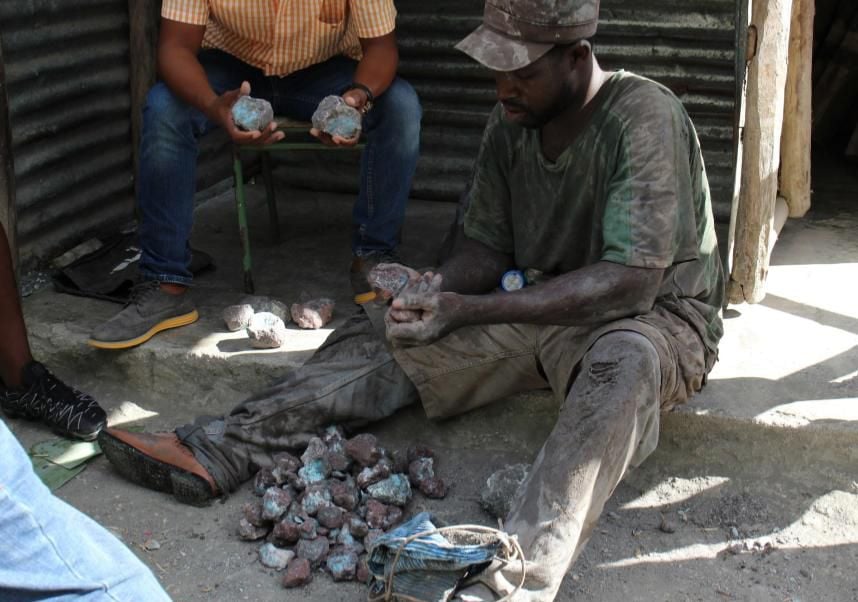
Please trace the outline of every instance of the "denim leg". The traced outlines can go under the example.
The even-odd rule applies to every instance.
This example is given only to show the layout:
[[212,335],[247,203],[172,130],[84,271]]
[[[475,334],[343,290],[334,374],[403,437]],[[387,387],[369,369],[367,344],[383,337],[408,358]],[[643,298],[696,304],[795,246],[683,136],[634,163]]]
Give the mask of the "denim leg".
[[149,569],[111,534],[92,520],[53,495],[32,470],[29,458],[4,423],[0,422],[0,507],[0,599],[27,602],[39,600],[90,602],[110,600],[120,602],[135,601],[158,602],[170,600]]
[[[181,100],[161,81],[149,91],[144,109],[140,149],[140,175],[138,204],[139,216],[139,235],[141,250],[140,271],[144,279],[183,284],[191,283],[189,240],[193,223],[193,200],[196,187],[196,171],[199,138],[216,126],[202,113]],[[250,81],[255,95],[264,97],[271,87],[265,85],[260,71],[220,51],[203,51],[199,58],[216,93],[236,88],[246,79]]]
[[[366,146],[361,159],[360,192],[353,211],[353,250],[356,255],[364,255],[379,251],[392,251],[398,246],[404,214],[419,153],[420,124],[422,113],[418,97],[410,84],[397,76],[386,91],[376,99],[374,107],[364,118]],[[336,57],[308,68],[274,82],[275,111],[303,120],[309,120],[321,99],[326,95],[339,94],[352,82],[357,62],[343,57]]]

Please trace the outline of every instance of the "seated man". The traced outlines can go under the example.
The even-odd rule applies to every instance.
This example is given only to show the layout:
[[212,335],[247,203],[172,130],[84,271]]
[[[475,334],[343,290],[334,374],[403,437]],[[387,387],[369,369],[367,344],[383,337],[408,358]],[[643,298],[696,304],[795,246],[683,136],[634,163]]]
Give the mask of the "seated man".
[[[662,85],[627,72],[603,72],[588,40],[596,31],[599,0],[488,0],[483,25],[458,47],[494,71],[499,102],[487,125],[469,193],[463,240],[435,274],[411,275],[412,283],[394,299],[385,317],[388,346],[374,332],[370,320],[361,314],[335,333],[309,362],[271,389],[248,399],[222,419],[201,418],[169,435],[142,435],[109,429],[99,437],[109,459],[122,474],[146,486],[174,493],[180,500],[197,504],[236,487],[279,450],[301,447],[321,425],[375,421],[418,399],[431,419],[455,415],[521,391],[551,387],[560,410],[557,422],[517,494],[504,527],[518,538],[528,562],[525,585],[513,600],[553,600],[567,571],[588,538],[606,502],[628,467],[642,462],[658,444],[659,412],[686,401],[704,382],[716,359],[722,328],[723,275],[716,242],[709,190],[696,132],[680,101]],[[517,582],[516,566],[508,567],[461,594],[462,599],[488,599],[509,593]],[[511,293],[496,291],[504,273],[512,267],[542,272],[542,281]]]
[[3,334],[3,341],[0,347],[0,407],[6,415],[41,421],[60,435],[87,440],[94,440],[106,423],[106,413],[92,397],[68,386],[52,374],[40,363],[34,360],[30,350],[16,286],[9,246],[5,231],[0,223],[0,330]]
[[[121,349],[142,344],[159,331],[192,323],[199,316],[186,290],[192,281],[190,243],[199,137],[217,126],[224,129],[237,144],[265,145],[284,138],[273,123],[263,132],[243,132],[232,121],[231,108],[240,96],[250,94],[270,101],[276,113],[308,122],[320,101],[326,95],[342,95],[345,101],[362,112],[367,144],[361,159],[360,191],[354,207],[352,282],[357,303],[367,294],[366,274],[374,264],[394,257],[419,150],[421,108],[412,86],[396,76],[398,53],[394,31],[396,13],[393,0],[294,0],[278,2],[240,2],[221,0],[164,0],[158,52],[158,69],[163,80],[149,92],[144,113],[140,152],[139,221],[141,284],[127,307],[92,333],[90,344],[98,348]],[[358,142],[314,131],[326,144],[353,145]]]

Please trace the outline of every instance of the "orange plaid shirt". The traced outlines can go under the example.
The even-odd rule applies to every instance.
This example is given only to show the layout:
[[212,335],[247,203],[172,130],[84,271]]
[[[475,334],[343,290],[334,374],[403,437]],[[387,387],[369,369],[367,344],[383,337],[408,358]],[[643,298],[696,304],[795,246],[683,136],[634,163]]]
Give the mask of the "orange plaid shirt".
[[203,47],[221,49],[247,63],[263,70],[266,75],[283,76],[341,54],[357,59],[361,57],[360,38],[372,38],[388,34],[395,29],[396,10],[392,0],[163,0],[162,17],[169,20],[196,25],[206,25]]

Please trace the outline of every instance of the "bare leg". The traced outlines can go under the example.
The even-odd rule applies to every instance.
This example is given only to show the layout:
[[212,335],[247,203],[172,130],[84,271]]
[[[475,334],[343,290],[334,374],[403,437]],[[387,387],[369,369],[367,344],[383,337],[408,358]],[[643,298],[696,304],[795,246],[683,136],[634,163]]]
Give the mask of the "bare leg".
[[0,226],[0,332],[4,333],[2,344],[0,344],[0,378],[7,387],[18,387],[22,385],[22,371],[25,365],[31,361],[32,357],[27,338],[11,257],[7,236],[1,223]]

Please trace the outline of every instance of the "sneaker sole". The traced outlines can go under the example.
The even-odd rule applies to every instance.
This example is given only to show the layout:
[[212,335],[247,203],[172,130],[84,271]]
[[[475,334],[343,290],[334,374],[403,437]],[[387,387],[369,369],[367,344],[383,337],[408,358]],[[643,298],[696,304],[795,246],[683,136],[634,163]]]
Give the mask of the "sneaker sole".
[[88,344],[93,347],[101,349],[107,349],[111,350],[131,348],[142,344],[146,342],[159,332],[170,329],[185,326],[196,322],[199,318],[198,310],[193,310],[192,312],[171,318],[158,323],[142,335],[135,338],[122,341],[101,341],[94,339],[89,339]]
[[[53,433],[62,437],[88,442],[95,441],[100,433],[106,425],[105,423],[99,425],[97,429],[88,433],[74,433],[69,431],[65,431],[52,425],[47,425]],[[32,417],[25,414],[3,409],[2,414],[11,419],[19,419],[35,423],[46,424],[43,420],[37,417]]]
[[149,489],[172,494],[180,503],[201,507],[208,506],[215,497],[208,482],[199,476],[153,458],[141,452],[135,448],[103,431],[98,437],[99,446],[114,468],[124,477],[130,481]]

